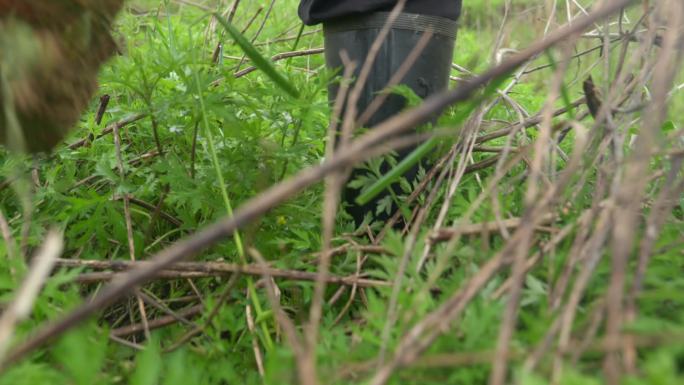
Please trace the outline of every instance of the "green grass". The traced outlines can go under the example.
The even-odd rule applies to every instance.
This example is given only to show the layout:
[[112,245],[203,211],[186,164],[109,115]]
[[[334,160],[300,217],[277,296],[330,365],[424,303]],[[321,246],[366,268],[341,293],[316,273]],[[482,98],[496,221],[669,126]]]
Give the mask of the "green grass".
[[[0,192],[0,208],[8,220],[18,250],[24,223],[28,223],[27,250],[34,251],[51,225],[64,229],[66,259],[129,260],[122,200],[113,199],[125,193],[159,208],[182,223],[180,227],[135,204],[132,208],[135,249],[141,260],[210,224],[268,187],[323,159],[329,111],[325,86],[332,75],[324,67],[323,56],[297,57],[274,64],[275,75],[257,71],[236,80],[232,75],[244,51],[204,12],[188,6],[150,0],[134,2],[134,11],[121,16],[118,28],[124,54],[111,61],[101,72],[99,93],[112,95],[103,126],[94,124],[95,100],[66,144],[88,137],[94,138],[89,145],[72,150],[63,145],[52,154],[30,158],[0,152],[0,179],[14,181]],[[141,321],[134,300],[117,304],[0,375],[0,385],[43,384],[296,384],[293,355],[275,321],[262,284],[243,276],[207,329],[175,352],[162,352],[189,329],[178,323],[154,331],[152,342],[139,335],[130,340],[146,348],[141,352],[108,339],[108,329]],[[322,186],[314,186],[241,231],[240,238],[229,239],[199,255],[198,261],[245,262],[241,245],[254,246],[277,268],[316,271],[311,255],[320,249]],[[338,325],[333,323],[349,298],[347,293],[333,305],[325,305],[317,356],[324,384],[359,383],[371,373],[348,370],[377,358],[387,314],[391,288],[366,290],[363,302],[358,295]],[[398,318],[389,340],[390,352],[403,333],[447,298],[431,291],[435,283],[442,293],[452,294],[504,243],[502,239],[464,238],[450,255],[438,246],[436,260],[428,264],[425,275],[408,268],[398,303]],[[684,267],[681,248],[665,247],[681,243],[684,198],[673,212],[674,220],[663,229],[639,304],[642,313],[631,328],[648,335],[666,332],[681,336],[684,331]],[[549,362],[532,374],[521,371],[525,355],[542,339],[551,321],[547,296],[573,245],[571,236],[528,276],[523,292],[519,326],[513,340],[513,375],[524,385],[548,384]],[[505,300],[493,300],[490,295],[504,279],[504,274],[491,282],[458,321],[458,327],[441,336],[425,355],[484,352],[495,349]],[[501,20],[502,1],[466,3],[454,61],[476,74],[493,65],[491,49]],[[19,324],[14,340],[24,340],[40,325],[72,309],[101,286],[74,283],[81,269],[61,269],[52,276],[40,294],[30,319]],[[684,345],[672,343],[639,351],[640,375],[627,378],[624,384],[684,384]],[[487,382],[491,366],[488,362],[444,368],[410,367],[392,377],[391,384],[479,384]],[[208,309],[193,321],[200,326],[216,304],[228,278],[195,279],[193,289],[186,280],[160,281],[144,287],[167,302],[194,294],[197,289]],[[521,49],[537,38],[545,23],[537,18],[536,1],[517,2],[503,47]],[[524,78],[510,93],[517,103],[532,114],[542,109],[552,73],[548,68]],[[314,283],[278,279],[282,305],[299,326],[306,321]],[[394,280],[404,248],[403,238],[392,232],[383,243],[393,256],[370,255],[363,270],[372,279]],[[296,0],[279,1],[256,43],[297,35]],[[500,185],[499,209],[513,217],[524,213],[523,166],[516,166]],[[446,224],[460,218],[477,197],[491,170],[465,176],[450,206]],[[603,258],[583,300],[576,324],[579,330],[587,326],[596,302],[605,291],[610,273],[610,258]],[[0,247],[0,303],[8,303],[27,268],[23,261],[9,260],[7,247]],[[585,356],[574,369],[566,371],[561,384],[603,384],[599,354]],[[139,112],[148,116],[122,129],[125,181],[118,175],[112,135],[99,136],[105,125]],[[592,175],[562,219],[572,222],[591,201],[596,176]],[[566,79],[569,100],[581,96],[581,84],[592,60],[585,60]],[[356,271],[356,252],[333,257],[332,274],[351,275]],[[234,23],[239,31],[264,1],[243,1]],[[337,222],[335,245],[344,244],[355,228],[343,213]],[[293,41],[255,46],[264,58],[293,49]],[[518,121],[518,113],[500,103],[484,119]],[[486,203],[470,218],[473,223],[495,220],[491,202]],[[253,353],[253,337],[263,352],[266,376],[260,379]],[[258,328],[253,336],[247,329],[245,306],[256,308]],[[322,47],[321,35],[303,35],[298,49]],[[682,96],[673,101],[670,120],[681,129]],[[222,60],[215,66],[210,61],[219,35],[225,43]],[[439,122],[446,126],[460,121],[458,105]],[[413,267],[422,253],[422,237],[409,262]],[[261,21],[259,17],[244,35],[251,40]],[[561,146],[568,153],[572,152],[573,134]],[[150,319],[166,315],[147,305]],[[549,56],[540,56],[531,66],[547,64]],[[163,154],[156,154],[155,126]],[[35,167],[40,185],[36,186],[30,176]],[[143,161],[129,163],[144,154],[154,154]],[[330,287],[325,298],[330,298],[338,287]],[[530,129],[528,142],[536,137],[535,129]],[[504,145],[504,138],[486,145]],[[589,41],[581,44],[586,49],[597,42]],[[169,302],[174,310],[185,305]],[[475,162],[489,155],[475,154]],[[441,149],[454,142],[445,139]],[[248,59],[241,68],[252,65]]]

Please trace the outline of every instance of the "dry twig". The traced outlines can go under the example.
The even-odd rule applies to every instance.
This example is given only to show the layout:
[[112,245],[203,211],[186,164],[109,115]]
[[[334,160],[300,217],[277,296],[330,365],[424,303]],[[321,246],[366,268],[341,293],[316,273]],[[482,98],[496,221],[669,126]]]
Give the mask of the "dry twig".
[[0,364],[5,363],[6,353],[8,348],[14,335],[14,330],[17,322],[27,318],[30,314],[33,307],[33,304],[55,263],[63,249],[63,244],[62,235],[56,231],[50,231],[47,235],[42,246],[38,252],[33,258],[29,271],[11,304],[5,309],[0,318]]

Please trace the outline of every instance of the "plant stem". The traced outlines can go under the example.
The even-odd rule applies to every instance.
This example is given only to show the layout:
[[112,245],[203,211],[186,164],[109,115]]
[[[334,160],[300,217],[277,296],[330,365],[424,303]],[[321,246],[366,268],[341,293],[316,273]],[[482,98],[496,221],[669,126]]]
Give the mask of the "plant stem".
[[[226,187],[212,135],[209,128],[209,124],[200,84],[199,76],[195,70],[194,75],[197,88],[197,93],[201,111],[204,131],[207,141],[208,147],[216,173],[225,207],[229,216],[233,217],[233,212],[232,205]],[[252,278],[247,278],[248,289],[250,297],[258,318],[263,312],[256,293],[256,289]],[[240,261],[243,265],[247,264],[245,256],[244,248],[239,231],[235,231],[233,235]],[[274,345],[265,323],[261,323],[263,337],[267,350],[271,350]]]

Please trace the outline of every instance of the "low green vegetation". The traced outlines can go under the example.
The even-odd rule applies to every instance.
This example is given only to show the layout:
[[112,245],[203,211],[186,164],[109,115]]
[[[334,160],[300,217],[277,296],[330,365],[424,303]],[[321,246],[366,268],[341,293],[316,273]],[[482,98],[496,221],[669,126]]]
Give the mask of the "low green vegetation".
[[[78,127],[54,153],[32,157],[0,152],[0,206],[13,240],[0,249],[0,307],[11,302],[29,267],[27,256],[33,255],[51,227],[64,231],[65,260],[127,261],[132,258],[123,197],[130,196],[130,219],[135,259],[143,260],[225,216],[262,191],[323,160],[329,119],[327,85],[337,74],[325,68],[322,54],[296,56],[271,63],[278,79],[258,68],[242,77],[233,75],[255,64],[228,31],[206,11],[182,1],[132,1],[119,19],[116,32],[122,52],[101,71],[99,95],[111,96],[101,124],[95,122],[100,100],[94,100]],[[138,294],[116,303],[0,374],[0,384],[283,384],[298,384],[295,357],[266,292],[270,281],[260,275],[224,275],[156,280],[140,289]],[[384,350],[388,360],[401,345],[403,335],[466,285],[509,243],[498,231],[469,233],[453,244],[434,244],[424,269],[416,270],[454,178],[452,173],[430,198],[437,176],[417,198],[419,205],[434,200],[403,270],[400,262],[407,249],[407,237],[396,229],[387,232],[379,243],[383,253],[364,252],[363,246],[374,244],[342,211],[337,217],[333,247],[347,247],[332,256],[331,275],[391,283],[403,271],[403,284],[392,311],[392,286],[377,285],[370,287],[327,285],[316,353],[319,377],[324,384],[367,383],[378,368],[377,357]],[[577,306],[571,332],[572,351],[582,349],[580,356],[562,356],[562,376],[552,383],[557,339],[541,358],[534,355],[566,304],[592,249],[580,254],[588,257],[566,270],[579,245],[601,227],[598,220],[582,220],[612,177],[591,166],[592,154],[611,149],[590,142],[585,160],[589,165],[572,177],[560,196],[553,221],[542,224],[529,250],[546,252],[524,280],[509,355],[511,378],[521,384],[608,384],[604,371],[605,302],[613,271],[610,249],[597,249],[601,255]],[[654,241],[652,256],[637,302],[637,318],[623,324],[622,330],[637,339],[637,372],[624,374],[621,384],[684,384],[684,198],[678,196]],[[498,291],[512,272],[507,268],[490,278],[447,331],[433,341],[419,360],[393,374],[390,384],[480,384],[488,382],[508,296]],[[323,184],[305,190],[226,240],[195,257],[193,261],[259,264],[250,251],[255,248],[274,269],[316,273],[322,237]],[[454,85],[481,72],[543,35],[549,10],[533,0],[516,2],[504,24],[500,50],[493,52],[503,15],[504,1],[466,2],[455,54]],[[524,216],[531,157],[510,167],[499,182],[493,196],[480,200],[496,173],[494,166],[466,172],[442,214],[444,228],[459,222],[472,209],[466,223],[482,223]],[[301,29],[294,0],[278,1],[264,23],[269,1],[242,1],[232,24],[265,57],[324,46],[316,26]],[[526,67],[530,69],[502,100],[488,94],[483,105],[498,101],[481,119],[480,136],[542,112],[564,53],[560,48],[538,57]],[[86,267],[58,267],[40,292],[29,319],[20,322],[12,339],[16,344],[30,337],[40,326],[75,308],[105,284]],[[620,46],[610,52],[607,75],[598,49],[569,63],[554,109],[565,107],[583,96],[582,83],[590,73],[600,89],[618,69]],[[314,290],[314,281],[276,277],[280,305],[299,328],[307,323]],[[644,222],[675,162],[664,155],[653,158],[634,248],[646,234]],[[440,118],[439,126],[450,129],[429,157],[436,164],[458,142],[465,105],[457,105]],[[580,138],[570,129],[544,172],[543,187],[560,179]],[[681,95],[671,97],[671,107],[659,141],[670,139],[667,149],[681,151],[681,136],[667,136],[683,129]],[[144,298],[147,321],[153,322],[201,304],[200,310],[149,332],[124,333],[122,328],[143,323],[138,298]],[[536,125],[480,145],[499,151],[507,145],[522,149],[540,136]],[[410,213],[407,197],[420,184],[401,181],[406,196],[388,196]],[[588,109],[581,104],[550,122],[557,127]],[[632,286],[639,255],[631,252],[625,286]],[[121,163],[110,126],[126,119],[133,121],[119,127]],[[574,54],[601,44],[600,39],[584,39],[576,44]],[[492,152],[474,152],[468,166],[490,159]],[[228,8],[224,1],[203,1],[203,6],[223,12]],[[573,224],[567,236],[547,249],[564,226]],[[571,285],[560,295],[556,290],[565,273]],[[560,6],[551,30],[567,21]],[[628,143],[639,127],[635,119],[625,138]],[[368,187],[383,175],[355,182]],[[592,130],[592,116],[582,119],[583,129]],[[633,9],[627,15],[635,23],[641,10]],[[372,224],[375,238],[385,223]],[[388,314],[394,314],[394,325],[387,331]],[[377,210],[390,208],[387,200]],[[457,168],[459,157],[449,167]]]

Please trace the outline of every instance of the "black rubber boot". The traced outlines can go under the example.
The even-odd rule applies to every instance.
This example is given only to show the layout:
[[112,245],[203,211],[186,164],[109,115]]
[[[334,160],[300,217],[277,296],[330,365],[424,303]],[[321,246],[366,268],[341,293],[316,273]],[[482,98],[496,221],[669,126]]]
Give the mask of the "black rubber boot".
[[[433,31],[433,36],[401,83],[411,88],[415,94],[423,98],[447,89],[458,23],[450,19],[433,16],[403,13],[395,21],[375,60],[370,74],[358,102],[357,111],[361,115],[379,92],[385,88],[393,75],[405,61],[425,31],[429,30]],[[366,59],[367,53],[387,20],[389,13],[384,12],[339,19],[324,23],[325,53],[327,67],[339,70],[343,65],[340,52],[344,50],[352,60],[357,63],[355,78]],[[372,213],[375,220],[384,220],[389,217],[385,212],[376,214],[377,202],[385,196],[382,195],[365,205],[359,206],[354,201],[361,191],[347,186],[344,191],[343,202],[347,203],[347,211],[354,219],[357,226],[362,224],[365,214]],[[402,96],[390,95],[383,104],[364,126],[371,127],[400,112],[405,107],[406,101]],[[332,105],[340,84],[335,82],[329,86],[329,98]],[[417,165],[403,176],[410,181],[415,179],[419,166]],[[398,151],[399,161],[413,151],[414,147]],[[361,169],[356,169],[352,172],[351,181],[367,172]],[[385,173],[390,169],[389,165],[383,164],[381,172]],[[400,191],[398,185],[392,187],[396,192]]]

